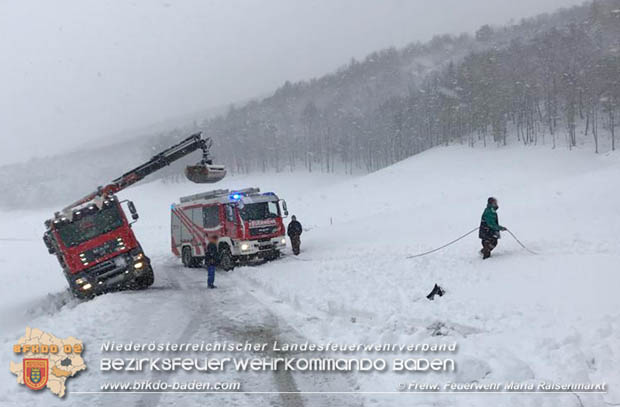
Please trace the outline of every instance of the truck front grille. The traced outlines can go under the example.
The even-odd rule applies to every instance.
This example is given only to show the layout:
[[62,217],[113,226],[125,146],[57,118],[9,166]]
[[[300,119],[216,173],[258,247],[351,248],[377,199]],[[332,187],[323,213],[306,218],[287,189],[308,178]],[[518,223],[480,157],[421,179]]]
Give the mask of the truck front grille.
[[250,235],[252,236],[265,235],[270,234],[274,234],[277,232],[278,228],[277,226],[266,226],[262,227],[250,228]]
[[112,259],[98,264],[87,270],[88,274],[95,276],[96,276],[107,273],[107,272],[112,270],[116,268],[117,267],[114,261],[114,259]]
[[125,271],[127,267],[125,264],[117,264],[114,259],[103,262],[94,266],[86,271],[89,276],[94,278],[98,281],[104,281],[113,277]]

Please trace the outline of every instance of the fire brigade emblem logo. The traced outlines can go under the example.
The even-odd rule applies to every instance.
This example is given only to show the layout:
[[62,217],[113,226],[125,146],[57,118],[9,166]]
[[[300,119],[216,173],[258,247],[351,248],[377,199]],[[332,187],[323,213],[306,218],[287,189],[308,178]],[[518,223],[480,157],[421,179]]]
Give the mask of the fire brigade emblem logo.
[[31,389],[36,390],[42,390],[46,385],[48,380],[49,364],[49,360],[47,359],[31,358],[33,359],[23,359],[23,377],[25,385]]
[[63,397],[66,393],[66,382],[80,372],[86,369],[86,365],[82,355],[84,348],[83,342],[74,337],[59,338],[47,332],[34,328],[27,327],[26,332],[13,346],[14,355],[24,357],[20,362],[10,362],[10,370],[16,377],[16,382],[33,390],[41,390],[46,388],[59,397]]

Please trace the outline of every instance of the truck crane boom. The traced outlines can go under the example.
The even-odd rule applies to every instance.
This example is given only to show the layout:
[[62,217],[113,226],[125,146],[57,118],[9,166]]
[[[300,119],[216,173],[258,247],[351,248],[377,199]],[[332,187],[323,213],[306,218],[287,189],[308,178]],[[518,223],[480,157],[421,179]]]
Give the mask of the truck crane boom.
[[185,169],[185,176],[191,181],[197,183],[212,183],[217,182],[224,178],[226,174],[226,170],[224,166],[218,165],[213,165],[208,153],[213,141],[209,138],[203,138],[201,133],[197,133],[192,135],[154,156],[148,161],[133,169],[125,173],[108,184],[99,188],[63,209],[62,212],[68,211],[77,206],[93,199],[98,196],[104,196],[116,193],[140,181],[149,175],[163,168],[197,150],[201,149],[203,154],[202,159],[197,165],[189,166]]

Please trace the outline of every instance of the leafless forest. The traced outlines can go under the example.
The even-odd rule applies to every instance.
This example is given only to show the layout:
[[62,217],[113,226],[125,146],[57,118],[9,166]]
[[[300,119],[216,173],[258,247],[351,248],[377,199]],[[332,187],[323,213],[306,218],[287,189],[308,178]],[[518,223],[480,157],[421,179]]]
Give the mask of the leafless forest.
[[[386,49],[372,53],[362,60],[352,60],[336,72],[317,78],[296,83],[286,82],[269,97],[230,107],[225,114],[164,132],[139,137],[119,144],[91,149],[86,146],[60,156],[37,158],[27,163],[0,167],[0,187],[7,192],[0,197],[0,207],[49,205],[86,192],[116,176],[190,132],[202,131],[213,138],[216,161],[227,165],[232,173],[293,171],[358,172],[374,171],[437,145],[456,143],[478,146],[514,144],[543,144],[552,148],[573,148],[583,144],[594,153],[616,150],[620,109],[620,0],[599,0],[504,26],[484,25],[472,35],[440,35],[425,43],[413,43],[402,49]],[[178,163],[157,176],[173,179],[185,163]]]

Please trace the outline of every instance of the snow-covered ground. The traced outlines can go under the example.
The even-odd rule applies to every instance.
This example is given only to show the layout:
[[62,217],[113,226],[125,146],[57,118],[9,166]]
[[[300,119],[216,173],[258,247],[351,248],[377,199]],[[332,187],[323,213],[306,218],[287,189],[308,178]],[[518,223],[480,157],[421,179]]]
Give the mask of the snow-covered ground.
[[[121,193],[135,202],[141,217],[134,230],[156,267],[156,284],[147,291],[108,294],[87,302],[74,301],[65,291],[65,279],[41,242],[42,222],[55,210],[1,213],[0,246],[0,341],[4,344],[0,362],[7,370],[0,383],[0,405],[26,405],[33,402],[106,405],[112,401],[131,405],[193,405],[265,405],[399,405],[598,406],[620,402],[620,296],[616,295],[620,279],[620,193],[616,185],[620,175],[619,154],[595,155],[590,152],[517,147],[481,150],[456,146],[433,149],[371,175],[352,177],[312,174],[260,174],[228,178],[216,187],[256,186],[279,193],[304,226],[301,255],[258,266],[239,267],[230,273],[218,273],[216,291],[206,291],[204,270],[184,269],[169,250],[169,205],[180,196],[205,189],[194,184],[146,184]],[[503,381],[608,382],[608,394],[441,394],[217,395],[160,395],[76,394],[82,391],[96,391],[104,378],[97,365],[102,353],[96,346],[105,340],[179,342],[206,340],[252,340],[261,338],[347,343],[395,343],[458,342],[457,372],[440,376],[428,374],[366,373],[325,378],[308,374],[223,374],[217,380],[238,378],[246,390],[273,391],[341,391],[392,392],[400,382],[490,382]],[[89,369],[68,382],[68,398],[60,403],[52,394],[35,394],[16,384],[8,369],[11,346],[27,325],[63,336],[75,335],[91,346],[84,355]],[[505,233],[492,259],[483,262],[478,255],[479,241],[474,234],[437,253],[411,260],[405,257],[442,245],[477,226],[488,195],[498,196],[500,223],[510,228],[537,256],[524,251]],[[436,282],[447,290],[447,295],[432,302],[424,298]]]

